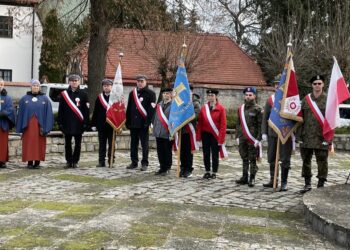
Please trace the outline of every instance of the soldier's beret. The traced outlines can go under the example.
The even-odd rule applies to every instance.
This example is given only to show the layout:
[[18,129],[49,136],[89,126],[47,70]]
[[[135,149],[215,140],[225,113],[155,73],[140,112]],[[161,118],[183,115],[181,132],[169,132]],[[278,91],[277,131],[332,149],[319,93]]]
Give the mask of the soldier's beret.
[[79,81],[80,80],[80,76],[76,74],[71,74],[68,76],[68,80],[71,81],[75,81],[75,80]]
[[281,79],[281,74],[280,74],[276,76],[275,77],[272,83],[274,84],[272,85],[278,84],[279,84],[279,83]]
[[250,92],[256,95],[257,90],[256,89],[255,87],[246,87],[243,91],[244,95],[246,92]]
[[30,83],[32,86],[35,85],[40,85],[40,81],[36,79],[32,79],[30,82]]
[[216,89],[209,89],[205,92],[208,94],[213,94],[218,95],[219,91]]
[[316,74],[318,75],[313,76],[310,80],[310,83],[312,83],[316,80],[322,80],[324,83],[325,79],[323,75]]
[[113,85],[113,81],[109,79],[103,79],[101,83],[103,85]]
[[189,86],[190,90],[193,90],[193,85],[191,83]]
[[136,76],[136,80],[147,80],[148,79],[146,75],[140,75],[142,74]]
[[167,92],[172,92],[173,90],[173,88],[167,87],[165,89],[164,87],[161,91],[162,93]]

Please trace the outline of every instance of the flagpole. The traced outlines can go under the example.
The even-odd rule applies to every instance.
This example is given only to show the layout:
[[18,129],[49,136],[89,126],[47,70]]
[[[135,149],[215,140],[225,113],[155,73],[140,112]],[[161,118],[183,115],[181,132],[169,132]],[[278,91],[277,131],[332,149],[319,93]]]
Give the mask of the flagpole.
[[181,154],[181,138],[182,134],[181,130],[183,129],[180,129],[178,133],[178,142],[177,157],[177,173],[176,175],[179,179],[180,175],[180,168],[181,158],[180,160]]
[[274,175],[273,186],[274,192],[276,192],[277,186],[277,179],[279,171],[279,166],[278,162],[279,164],[280,146],[280,140],[278,136],[277,139],[277,146],[275,162],[275,168]]
[[[116,139],[116,130],[114,129],[113,128],[112,144],[111,153],[109,161],[109,168],[112,168],[112,166],[114,162],[115,147]],[[121,64],[123,56],[125,55],[121,52],[120,54],[119,52],[119,64]]]

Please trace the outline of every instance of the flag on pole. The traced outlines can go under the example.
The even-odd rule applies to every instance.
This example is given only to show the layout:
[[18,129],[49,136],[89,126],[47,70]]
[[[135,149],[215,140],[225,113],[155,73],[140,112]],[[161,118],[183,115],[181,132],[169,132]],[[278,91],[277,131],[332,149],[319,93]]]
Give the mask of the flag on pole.
[[110,95],[109,102],[110,107],[107,111],[106,116],[106,120],[113,128],[113,129],[117,131],[121,129],[125,122],[126,118],[125,106],[123,98],[123,89],[122,76],[121,65],[119,62],[116,72],[115,77],[113,83],[112,90]]
[[323,125],[323,135],[325,140],[329,142],[333,140],[335,128],[339,126],[340,119],[339,112],[339,104],[350,98],[350,94],[345,81],[335,57],[333,57],[334,63],[332,70],[330,82],[328,90],[327,98],[325,115],[325,119]]
[[177,71],[176,76],[174,87],[174,94],[169,117],[169,126],[170,136],[174,137],[175,133],[188,123],[195,118],[194,107],[190,95],[190,90],[183,56],[181,56]]
[[294,66],[292,53],[288,50],[287,56],[286,63],[284,67],[278,87],[275,93],[275,98],[272,111],[271,111],[268,123],[269,125],[277,134],[282,143],[285,144],[290,136],[291,136],[298,126],[298,122],[302,122],[301,104],[299,94],[295,71]]

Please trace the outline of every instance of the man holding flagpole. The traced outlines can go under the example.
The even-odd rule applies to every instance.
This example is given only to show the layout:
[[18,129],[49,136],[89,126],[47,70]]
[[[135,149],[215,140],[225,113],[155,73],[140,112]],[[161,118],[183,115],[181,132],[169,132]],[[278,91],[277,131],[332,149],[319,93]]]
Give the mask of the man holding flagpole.
[[127,169],[134,169],[138,167],[138,149],[139,141],[141,141],[142,150],[141,171],[146,171],[148,167],[149,141],[149,127],[151,124],[154,115],[156,104],[156,97],[155,92],[148,88],[147,83],[147,77],[144,75],[138,75],[136,78],[137,87],[130,92],[127,106],[126,115],[126,126],[130,131],[130,135],[131,139],[130,144],[131,151],[130,152],[131,162]]

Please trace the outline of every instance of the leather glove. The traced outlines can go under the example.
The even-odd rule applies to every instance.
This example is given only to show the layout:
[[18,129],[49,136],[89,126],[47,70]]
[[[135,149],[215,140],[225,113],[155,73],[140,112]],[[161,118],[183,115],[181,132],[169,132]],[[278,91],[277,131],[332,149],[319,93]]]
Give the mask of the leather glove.
[[258,147],[260,142],[259,141],[255,141],[254,146],[255,148]]
[[267,135],[266,134],[262,134],[262,139],[263,141],[267,141]]

